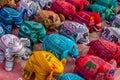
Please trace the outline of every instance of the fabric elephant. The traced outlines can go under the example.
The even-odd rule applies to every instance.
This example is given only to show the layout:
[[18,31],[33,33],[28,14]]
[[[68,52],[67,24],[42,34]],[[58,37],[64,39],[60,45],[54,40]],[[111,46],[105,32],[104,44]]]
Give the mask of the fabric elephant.
[[0,39],[0,46],[1,44],[0,49],[0,60],[1,64],[5,59],[5,70],[7,71],[11,71],[13,68],[14,63],[14,59],[16,56],[24,60],[27,60],[29,57],[31,53],[31,50],[28,48],[26,48],[30,46],[30,42],[29,39],[25,38],[20,38],[20,39],[14,35],[10,34],[5,34],[7,35],[3,35]]
[[111,62],[111,64],[96,56],[92,55],[85,55],[85,56],[77,58],[75,66],[74,73],[78,75],[83,77],[84,78],[86,79],[84,80],[99,80],[97,78],[101,77],[100,80],[114,80],[114,76],[116,65],[115,68],[112,64]]
[[86,45],[90,47],[88,53],[88,54],[98,56],[108,62],[113,59],[115,59],[117,62],[117,66],[120,67],[120,56],[119,58],[120,54],[120,47],[119,43],[118,45],[110,41],[109,41],[102,39],[97,39],[99,40],[94,40],[92,41],[88,44]]
[[47,36],[46,36],[43,41],[42,43],[42,47],[44,51],[45,50],[53,53],[59,60],[63,60],[67,58],[69,56],[71,56],[75,58],[77,57],[79,52],[78,51],[78,47],[75,41],[72,40],[62,35],[58,34],[51,34]]
[[101,5],[95,4],[93,4],[89,6],[84,10],[88,11],[97,12],[100,14],[102,20],[106,20],[110,22],[114,17],[114,16],[117,14],[113,12],[112,9],[109,8]]
[[120,36],[119,32],[120,34],[120,29],[116,27],[104,27],[102,30],[102,32],[100,34],[101,39],[103,39],[113,42],[117,44],[120,43]]
[[[43,24],[44,25],[46,29],[50,29],[51,27],[55,29],[59,29],[59,28],[61,21],[62,17],[61,19],[60,16],[54,12],[52,11],[44,10],[40,10],[42,11],[39,11],[34,20],[35,22],[39,22]],[[61,14],[61,16],[62,16],[62,15]],[[64,16],[63,17],[64,19]]]
[[61,61],[58,60],[52,53],[45,51],[34,51],[27,62],[24,70],[22,74],[23,76],[26,80],[31,80],[31,77],[34,72],[35,74],[35,79],[33,80],[52,80],[52,78],[53,76],[57,78],[58,78],[60,74],[63,74],[64,68],[64,67]]

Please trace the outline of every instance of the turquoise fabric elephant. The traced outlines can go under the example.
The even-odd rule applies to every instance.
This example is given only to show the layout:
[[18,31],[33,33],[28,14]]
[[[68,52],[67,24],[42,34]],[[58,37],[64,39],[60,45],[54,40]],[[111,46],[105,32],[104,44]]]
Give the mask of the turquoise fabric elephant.
[[[87,11],[98,12],[100,13],[102,20],[104,20],[111,21],[116,14],[118,10],[118,4],[117,0],[87,0],[90,1],[91,5],[86,8]],[[101,12],[101,10],[102,10],[102,11]]]

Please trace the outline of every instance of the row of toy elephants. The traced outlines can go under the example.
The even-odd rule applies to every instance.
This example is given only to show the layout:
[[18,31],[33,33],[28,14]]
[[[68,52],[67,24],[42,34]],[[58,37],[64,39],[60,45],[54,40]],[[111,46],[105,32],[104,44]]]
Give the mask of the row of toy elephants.
[[[120,14],[116,15],[118,10],[118,2],[115,0],[53,0],[1,0],[0,3],[0,40],[0,62],[5,61],[5,70],[10,72],[13,68],[14,63],[14,59],[16,56],[22,59],[27,61],[25,68],[22,75],[25,79],[30,80],[32,74],[35,73],[35,80],[50,80],[54,77],[59,80],[116,80],[115,70],[120,67],[120,47],[119,45],[120,31],[119,27],[120,23],[119,18],[120,20]],[[75,66],[74,73],[63,74],[64,68],[65,63],[66,65],[66,57],[71,56],[77,58]],[[88,53],[86,53],[87,55],[81,57],[79,54],[78,44],[87,44],[87,46],[90,46]],[[94,30],[100,32],[101,39],[96,40],[89,42],[89,32],[93,32]],[[42,43],[42,47],[43,51],[33,51],[33,45],[38,42],[38,41]],[[101,22],[105,20],[111,25],[111,27],[107,27],[101,28]],[[18,37],[12,34],[12,30],[16,27],[19,27]],[[55,33],[47,35],[47,32],[51,30],[60,34],[55,34]]]

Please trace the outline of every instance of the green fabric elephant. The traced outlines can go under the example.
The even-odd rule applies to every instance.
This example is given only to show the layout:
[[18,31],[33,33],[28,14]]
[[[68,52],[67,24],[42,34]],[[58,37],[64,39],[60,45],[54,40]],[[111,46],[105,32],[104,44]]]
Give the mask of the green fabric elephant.
[[93,62],[89,61],[84,65],[84,68],[88,67],[88,71],[90,71],[91,68],[94,69],[96,68],[96,66]]

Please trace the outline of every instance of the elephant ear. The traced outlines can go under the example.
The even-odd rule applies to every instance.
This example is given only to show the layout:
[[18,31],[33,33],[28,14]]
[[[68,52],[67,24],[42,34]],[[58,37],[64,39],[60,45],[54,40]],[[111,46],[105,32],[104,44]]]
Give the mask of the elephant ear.
[[30,40],[27,38],[20,38],[20,44],[21,42],[23,46],[25,46],[29,47],[30,45]]
[[45,19],[44,22],[45,27],[47,28],[51,25],[53,24],[51,19]]

